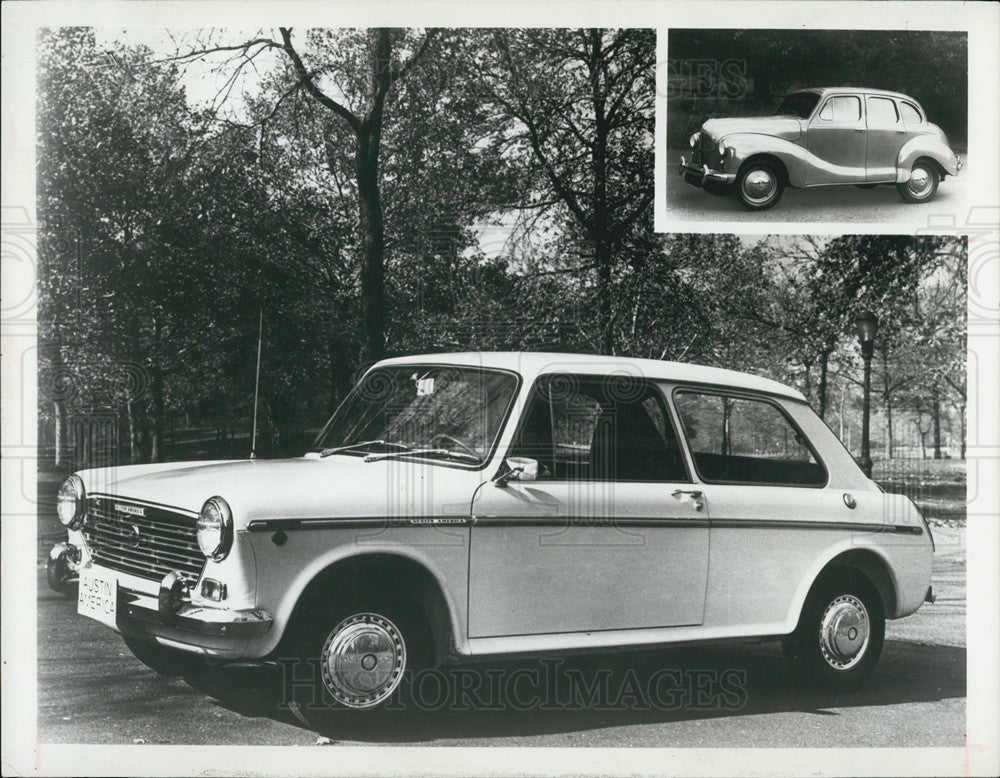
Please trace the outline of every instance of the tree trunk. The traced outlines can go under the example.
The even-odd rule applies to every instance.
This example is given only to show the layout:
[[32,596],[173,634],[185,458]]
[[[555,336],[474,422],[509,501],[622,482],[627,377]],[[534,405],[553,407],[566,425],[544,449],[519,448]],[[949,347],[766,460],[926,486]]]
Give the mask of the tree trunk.
[[932,393],[932,409],[933,431],[934,460],[942,459],[941,440],[941,411],[940,394],[937,385],[934,385]]
[[827,403],[828,362],[831,351],[831,349],[824,348],[820,354],[820,366],[819,395],[819,406],[818,413],[821,418],[825,418],[825,414]]
[[367,122],[357,140],[356,159],[356,177],[359,195],[359,223],[362,247],[361,288],[362,325],[364,335],[362,359],[365,363],[381,359],[385,352],[385,323],[386,317],[384,272],[385,250],[384,219],[379,193],[378,176],[379,141],[381,130],[381,116],[377,121]]
[[884,397],[884,402],[886,413],[887,439],[886,444],[886,458],[890,460],[893,458],[893,448],[894,444],[893,435],[893,408],[890,395],[887,392]]
[[164,454],[163,445],[164,417],[164,381],[162,369],[158,366],[152,366],[150,370],[150,448],[149,461],[153,463],[161,462]]
[[959,405],[960,427],[960,459],[965,461],[966,455],[966,418],[965,420],[966,405],[963,401]]
[[588,31],[590,46],[589,72],[591,84],[591,95],[595,120],[595,135],[592,159],[593,189],[593,213],[590,230],[595,246],[595,259],[598,269],[598,289],[601,336],[600,341],[603,352],[610,355],[615,353],[615,341],[612,318],[613,314],[611,289],[613,253],[609,225],[607,150],[609,131],[606,109],[606,98],[603,71],[604,65],[602,31],[597,28]]

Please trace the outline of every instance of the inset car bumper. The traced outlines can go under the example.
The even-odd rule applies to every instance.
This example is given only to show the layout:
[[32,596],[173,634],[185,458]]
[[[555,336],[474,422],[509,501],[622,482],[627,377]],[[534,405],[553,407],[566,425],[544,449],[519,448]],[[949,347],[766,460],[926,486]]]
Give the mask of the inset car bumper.
[[723,186],[733,185],[737,175],[714,170],[705,165],[698,166],[688,162],[682,154],[680,161],[679,174],[689,183],[696,186],[703,187],[708,183]]

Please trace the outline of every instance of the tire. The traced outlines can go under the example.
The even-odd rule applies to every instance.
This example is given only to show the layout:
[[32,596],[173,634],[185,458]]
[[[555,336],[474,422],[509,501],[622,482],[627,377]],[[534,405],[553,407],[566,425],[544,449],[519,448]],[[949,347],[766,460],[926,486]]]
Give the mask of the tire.
[[160,675],[168,677],[177,677],[186,675],[198,670],[203,666],[202,660],[196,655],[163,646],[154,641],[141,639],[123,635],[123,641],[134,656],[144,665]]
[[426,664],[430,642],[422,620],[411,610],[400,604],[373,604],[347,609],[334,609],[318,628],[312,627],[298,642],[298,660],[309,666],[311,685],[306,700],[301,685],[288,697],[301,713],[318,708],[352,712],[382,708],[411,677],[414,670]]
[[912,167],[909,180],[904,183],[897,184],[897,189],[902,199],[910,203],[919,203],[929,201],[934,195],[941,180],[937,170],[933,164],[920,160],[915,163]]
[[753,211],[762,211],[771,208],[781,199],[785,186],[783,172],[773,163],[765,160],[757,162],[752,161],[744,165],[737,176],[733,192],[738,201],[747,209]]
[[874,587],[862,574],[844,571],[817,583],[808,597],[795,632],[782,642],[785,655],[793,664],[799,677],[808,684],[828,688],[851,688],[869,674],[876,666],[884,644],[885,620],[881,599]]

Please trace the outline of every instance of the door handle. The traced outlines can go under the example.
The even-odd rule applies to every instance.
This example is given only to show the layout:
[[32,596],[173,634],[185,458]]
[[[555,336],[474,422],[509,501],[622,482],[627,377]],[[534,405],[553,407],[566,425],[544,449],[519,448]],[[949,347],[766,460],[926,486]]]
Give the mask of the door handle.
[[698,511],[702,510],[704,506],[703,497],[703,492],[699,490],[683,490],[677,489],[672,492],[671,496],[684,501],[685,497],[689,499],[692,503],[693,508]]
[[862,133],[862,134],[866,132],[866,129],[860,128],[855,128],[854,132],[855,131],[857,133]]

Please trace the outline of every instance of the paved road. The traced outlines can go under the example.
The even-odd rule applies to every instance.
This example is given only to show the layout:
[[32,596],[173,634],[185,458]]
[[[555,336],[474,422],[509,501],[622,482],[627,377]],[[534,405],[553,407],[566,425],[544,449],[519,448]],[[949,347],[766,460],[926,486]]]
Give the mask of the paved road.
[[[934,582],[939,599],[908,619],[889,623],[886,646],[879,667],[862,691],[841,695],[803,692],[791,681],[776,645],[747,645],[666,651],[650,651],[543,662],[530,661],[489,664],[448,679],[457,710],[439,693],[441,677],[428,676],[418,700],[403,700],[404,709],[348,718],[321,712],[309,715],[310,723],[330,744],[618,746],[962,746],[965,729],[966,662],[965,639],[965,530],[938,530]],[[219,667],[175,679],[159,677],[136,661],[113,632],[74,613],[75,603],[49,591],[40,573],[38,638],[39,738],[41,743],[307,745],[317,743],[317,733],[281,705],[279,670],[270,668]],[[569,678],[594,688],[594,703],[574,694]]]
[[[899,225],[907,231],[929,226],[929,219],[941,229],[940,218],[956,217],[955,225],[964,224],[968,210],[967,167],[956,177],[946,177],[932,201],[922,204],[908,204],[900,198],[894,186],[882,186],[864,191],[853,186],[828,187],[816,189],[786,189],[777,205],[765,212],[751,212],[746,210],[732,197],[713,196],[685,182],[676,171],[681,150],[669,150],[667,159],[666,192],[668,222],[686,221],[707,222],[831,222],[851,224],[874,224]],[[966,155],[959,155],[966,166]]]

